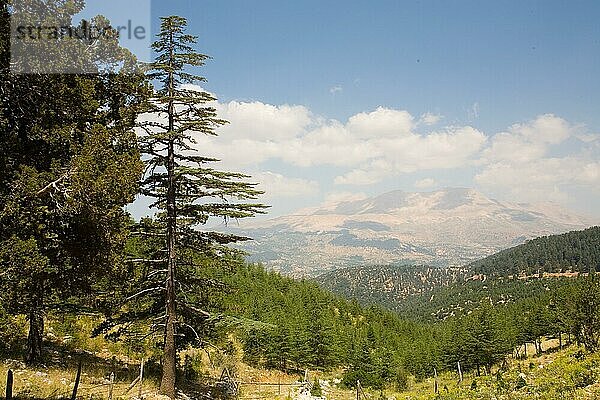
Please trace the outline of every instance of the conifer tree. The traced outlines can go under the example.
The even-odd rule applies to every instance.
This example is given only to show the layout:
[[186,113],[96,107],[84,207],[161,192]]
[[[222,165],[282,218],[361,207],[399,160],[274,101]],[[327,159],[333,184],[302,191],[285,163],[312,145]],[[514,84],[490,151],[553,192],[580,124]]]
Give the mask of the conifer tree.
[[572,292],[572,296],[569,302],[566,306],[570,310],[572,325],[572,330],[577,340],[580,344],[584,345],[587,350],[594,352],[600,350],[600,279],[597,272],[593,269],[589,275],[580,279]]
[[[27,315],[29,324],[26,360],[31,363],[40,362],[45,314],[52,310],[64,311],[88,305],[97,284],[117,266],[128,218],[122,207],[133,200],[143,168],[137,148],[137,142],[133,126],[141,106],[147,99],[148,83],[133,56],[119,46],[116,38],[104,42],[102,54],[94,54],[95,44],[79,43],[89,50],[90,57],[82,60],[97,73],[77,74],[11,73],[11,50],[8,35],[16,4],[9,6],[7,0],[0,0],[0,185],[0,299],[11,313]],[[64,24],[70,24],[73,15],[82,9],[83,1],[69,2],[38,2],[40,6],[53,6],[45,15],[48,19],[59,15]],[[101,69],[118,60],[122,67],[110,73]],[[60,47],[57,41],[41,45]],[[65,64],[64,60],[57,58],[52,62]],[[26,6],[28,2],[19,2],[19,6]]]
[[220,282],[202,276],[202,267],[208,263],[217,263],[225,267],[238,261],[237,253],[226,245],[246,239],[235,235],[199,230],[200,226],[207,223],[210,218],[235,219],[252,216],[263,211],[265,206],[251,201],[261,194],[253,184],[247,182],[248,175],[219,171],[207,165],[219,160],[199,155],[194,147],[196,135],[215,135],[215,129],[227,122],[217,117],[216,110],[207,104],[215,100],[211,94],[190,85],[206,80],[191,73],[189,69],[203,66],[208,57],[194,50],[197,38],[186,33],[187,22],[183,17],[171,16],[162,19],[160,32],[153,48],[157,55],[148,75],[158,86],[141,128],[144,132],[140,139],[141,152],[146,155],[147,172],[142,183],[141,193],[156,200],[151,206],[159,210],[155,220],[143,220],[138,227],[140,236],[154,238],[158,245],[142,257],[131,261],[140,266],[139,278],[131,288],[136,292],[127,296],[126,301],[136,301],[137,305],[108,322],[104,329],[112,323],[124,322],[129,318],[152,317],[154,322],[152,329],[163,331],[163,344],[161,394],[174,398],[178,347],[190,342],[202,347],[213,328],[214,316],[209,311],[210,296],[207,291],[212,287],[220,287]]

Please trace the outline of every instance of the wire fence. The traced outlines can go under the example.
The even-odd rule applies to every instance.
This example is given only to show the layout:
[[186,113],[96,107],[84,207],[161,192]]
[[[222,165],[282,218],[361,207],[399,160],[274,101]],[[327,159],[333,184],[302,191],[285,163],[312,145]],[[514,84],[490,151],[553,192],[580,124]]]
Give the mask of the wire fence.
[[81,379],[83,368],[83,363],[79,363],[72,388],[66,390],[63,388],[58,388],[48,395],[44,397],[39,396],[33,397],[28,393],[23,394],[19,393],[14,393],[15,381],[15,374],[11,368],[7,373],[5,391],[5,400],[12,400],[24,396],[31,400],[62,399],[67,399],[74,400],[82,398],[105,398],[109,400],[119,397],[125,396],[134,389],[137,389],[137,398],[141,399],[144,394],[143,390],[144,370],[144,359],[140,365],[138,376],[130,383],[126,389],[116,390],[115,374],[111,372],[108,382],[87,385],[81,384]]
[[[308,372],[305,376],[303,381],[291,383],[285,382],[253,382],[236,380],[225,367],[219,379],[210,384],[204,384],[192,382],[185,382],[183,386],[188,394],[193,394],[193,398],[204,399],[222,399],[253,400],[272,399],[276,396],[289,395],[296,391],[310,393],[313,388],[313,382],[308,379]],[[144,390],[143,386],[144,378],[144,361],[142,360],[137,377],[125,388],[122,381],[118,386],[115,380],[115,372],[111,373],[107,382],[92,384],[81,384],[81,377],[84,370],[83,364],[79,363],[72,387],[67,390],[59,388],[45,397],[32,397],[28,393],[26,397],[30,400],[68,399],[72,400],[83,399],[106,399],[111,400],[124,397],[130,394],[138,399],[142,399],[146,396],[155,394],[154,390]],[[15,375],[12,370],[8,370],[6,380],[6,386],[5,399],[10,400],[15,400],[19,398],[19,394],[13,393],[15,381]],[[356,386],[356,400],[368,399],[359,381]]]

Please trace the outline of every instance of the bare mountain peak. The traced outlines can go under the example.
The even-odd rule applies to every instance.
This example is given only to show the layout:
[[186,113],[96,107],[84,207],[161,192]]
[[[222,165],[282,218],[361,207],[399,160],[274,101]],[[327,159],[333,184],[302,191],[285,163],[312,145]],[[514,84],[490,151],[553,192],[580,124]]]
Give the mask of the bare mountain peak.
[[384,214],[393,213],[400,209],[405,208],[423,207],[434,210],[450,210],[464,205],[479,204],[487,204],[498,203],[473,189],[467,188],[445,188],[440,190],[425,192],[408,192],[401,190],[392,191],[376,196],[360,200],[342,201],[335,204],[329,204],[325,207],[318,208],[311,213],[315,215],[336,214],[341,215]]
[[322,206],[266,221],[261,221],[244,234],[257,240],[248,243],[248,250],[256,255],[254,260],[266,262],[274,268],[297,276],[310,275],[331,269],[354,265],[401,263],[417,263],[435,265],[461,265],[532,238],[586,228],[598,223],[554,204],[529,204],[494,200],[472,188],[446,188],[428,192],[409,192],[397,190],[364,199],[330,202]]

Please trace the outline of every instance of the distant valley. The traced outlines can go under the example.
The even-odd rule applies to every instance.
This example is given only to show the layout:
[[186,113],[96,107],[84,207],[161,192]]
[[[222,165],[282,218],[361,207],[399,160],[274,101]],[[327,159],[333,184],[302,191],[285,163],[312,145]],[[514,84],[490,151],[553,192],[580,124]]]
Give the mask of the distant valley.
[[235,231],[255,239],[242,247],[251,254],[250,261],[262,262],[269,268],[294,277],[309,277],[340,268],[363,265],[401,264],[418,264],[439,267],[460,266],[507,248],[523,243],[528,239],[580,229],[594,225],[594,221],[552,204],[530,204],[503,202],[491,199],[473,189],[450,188],[426,193],[412,193],[396,191],[361,200],[339,202],[301,211],[295,214],[259,222]]
[[396,311],[403,316],[416,319],[437,320],[466,313],[478,307],[482,301],[494,304],[510,303],[520,299],[533,297],[562,285],[564,281],[600,268],[600,227],[593,227],[580,231],[574,231],[563,234],[536,238],[524,244],[507,249],[462,267],[448,267],[444,268],[415,265],[398,266],[390,265],[360,266],[335,270],[319,276],[314,280],[323,287],[344,297],[355,299],[365,305],[379,304]]

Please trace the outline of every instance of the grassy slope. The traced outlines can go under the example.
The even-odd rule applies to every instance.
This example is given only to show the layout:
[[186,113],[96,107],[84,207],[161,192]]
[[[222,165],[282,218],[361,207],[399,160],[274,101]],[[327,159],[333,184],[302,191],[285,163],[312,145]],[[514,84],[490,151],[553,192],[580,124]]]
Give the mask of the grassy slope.
[[[459,385],[457,373],[444,373],[439,376],[440,396],[433,395],[434,380],[430,378],[422,382],[415,382],[411,378],[408,390],[401,392],[385,392],[386,399],[409,400],[448,399],[510,399],[514,400],[527,399],[549,400],[562,399],[592,399],[600,397],[600,355],[588,355],[578,348],[574,346],[561,351],[551,352],[524,360],[510,360],[507,371],[499,375],[495,369],[491,376],[477,377],[468,373]],[[111,368],[112,356],[105,347],[95,354],[74,350],[64,358],[72,361],[63,364],[37,368],[26,368],[17,361],[6,360],[0,364],[0,389],[3,394],[6,372],[10,367],[15,373],[15,393],[38,398],[56,398],[69,395],[72,389],[76,370],[75,365],[79,356],[89,363],[82,377],[80,394],[91,399],[106,399],[108,394],[107,378]],[[240,352],[235,356],[223,357],[212,353],[212,367],[207,356],[201,357],[204,372],[213,377],[217,377],[225,366],[236,371],[237,377],[244,382],[278,382],[290,384],[298,381],[299,376],[287,375],[280,372],[255,369],[242,363]],[[296,396],[298,389],[283,385],[280,394],[277,386],[243,385],[243,397],[281,400]],[[335,387],[333,383],[340,375],[341,371],[326,374],[310,371],[310,380],[320,379],[327,399],[350,400],[356,398],[353,391]],[[120,368],[115,382],[114,393],[115,398],[132,399],[138,395],[137,387],[125,395],[127,387],[140,368],[133,359],[129,368]],[[149,378],[144,382],[143,393],[145,399],[157,398],[158,385],[156,378]],[[379,399],[380,393],[367,391],[373,399]],[[520,378],[519,374],[524,374],[524,380]],[[119,362],[118,366],[123,367],[123,363]]]
[[[441,393],[439,399],[510,399],[514,400],[527,399],[553,400],[562,399],[594,399],[600,397],[600,384],[598,380],[600,373],[600,355],[586,355],[579,349],[574,346],[565,350],[523,360],[511,360],[508,372],[481,377],[468,377],[458,386],[457,381],[457,374],[444,374],[440,380]],[[436,397],[432,393],[433,379],[413,387],[410,391],[396,397],[398,399],[432,399]],[[477,382],[472,388],[473,381]],[[445,390],[446,385],[449,390]]]

